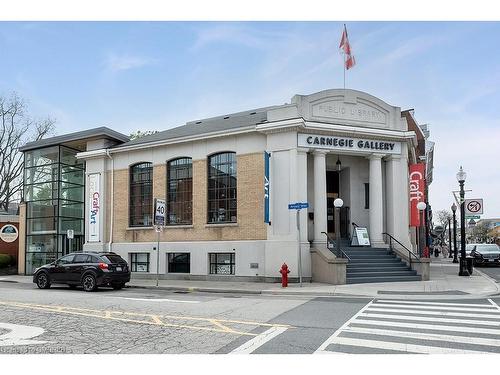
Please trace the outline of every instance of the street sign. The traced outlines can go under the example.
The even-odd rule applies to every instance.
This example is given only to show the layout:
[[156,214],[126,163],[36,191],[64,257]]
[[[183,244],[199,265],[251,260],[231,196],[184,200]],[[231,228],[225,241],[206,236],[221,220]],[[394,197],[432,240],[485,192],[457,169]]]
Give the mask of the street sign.
[[294,203],[288,204],[288,209],[291,210],[298,210],[306,208],[310,207],[308,206],[310,205],[306,202],[298,202]]
[[165,200],[156,198],[155,201],[154,225],[160,226],[164,226],[165,225],[166,211],[166,202]]
[[466,215],[465,217],[467,220],[470,219],[480,219],[480,215]]
[[465,204],[464,202],[465,210],[465,215],[479,215],[483,214],[483,199],[465,199]]
[[73,239],[74,237],[74,230],[72,229],[68,229],[67,232],[67,238],[69,239]]

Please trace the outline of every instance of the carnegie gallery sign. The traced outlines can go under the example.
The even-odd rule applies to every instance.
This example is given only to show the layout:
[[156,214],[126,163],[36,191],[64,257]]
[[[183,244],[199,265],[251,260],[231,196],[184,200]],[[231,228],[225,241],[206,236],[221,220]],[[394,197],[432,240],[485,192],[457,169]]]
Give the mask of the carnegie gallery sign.
[[401,142],[386,141],[363,138],[353,138],[347,137],[329,136],[298,133],[298,147],[319,148],[333,150],[350,150],[360,152],[370,152],[368,153],[376,152],[388,154],[401,154]]

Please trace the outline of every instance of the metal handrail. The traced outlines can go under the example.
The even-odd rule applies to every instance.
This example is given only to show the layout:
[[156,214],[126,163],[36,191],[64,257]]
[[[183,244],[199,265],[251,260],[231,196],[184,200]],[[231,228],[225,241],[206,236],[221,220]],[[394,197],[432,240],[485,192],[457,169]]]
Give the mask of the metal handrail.
[[392,245],[392,240],[394,240],[396,242],[406,250],[408,251],[409,267],[411,268],[412,261],[411,258],[412,254],[414,258],[418,260],[419,259],[421,259],[415,254],[399,241],[391,235],[388,233],[384,232],[381,234],[386,235],[389,237],[389,244],[391,251],[395,252],[394,251]]
[[[349,256],[341,249],[339,249],[341,253],[340,257],[348,259],[349,261],[351,260]],[[326,236],[328,241],[332,243],[335,242],[326,232],[320,232]],[[336,254],[337,256],[339,255],[337,254]]]
[[351,225],[356,228],[357,227],[358,227],[360,226],[355,223],[356,222],[351,222]]

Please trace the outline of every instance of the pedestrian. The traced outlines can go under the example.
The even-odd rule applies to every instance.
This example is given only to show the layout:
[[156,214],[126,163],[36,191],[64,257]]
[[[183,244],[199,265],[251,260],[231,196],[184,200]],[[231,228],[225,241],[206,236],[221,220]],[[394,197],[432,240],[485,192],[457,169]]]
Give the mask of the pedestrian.
[[443,244],[441,248],[442,253],[444,258],[447,258],[449,254],[449,250],[447,244]]

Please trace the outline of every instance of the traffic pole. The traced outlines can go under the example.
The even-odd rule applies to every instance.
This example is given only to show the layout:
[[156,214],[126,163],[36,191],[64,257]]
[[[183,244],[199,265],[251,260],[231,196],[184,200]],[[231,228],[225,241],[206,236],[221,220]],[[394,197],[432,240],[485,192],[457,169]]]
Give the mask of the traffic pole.
[[300,226],[300,209],[298,209],[297,212],[296,216],[298,235],[298,266],[299,280],[299,284],[301,288],[302,286],[302,271],[301,252],[301,245]]

